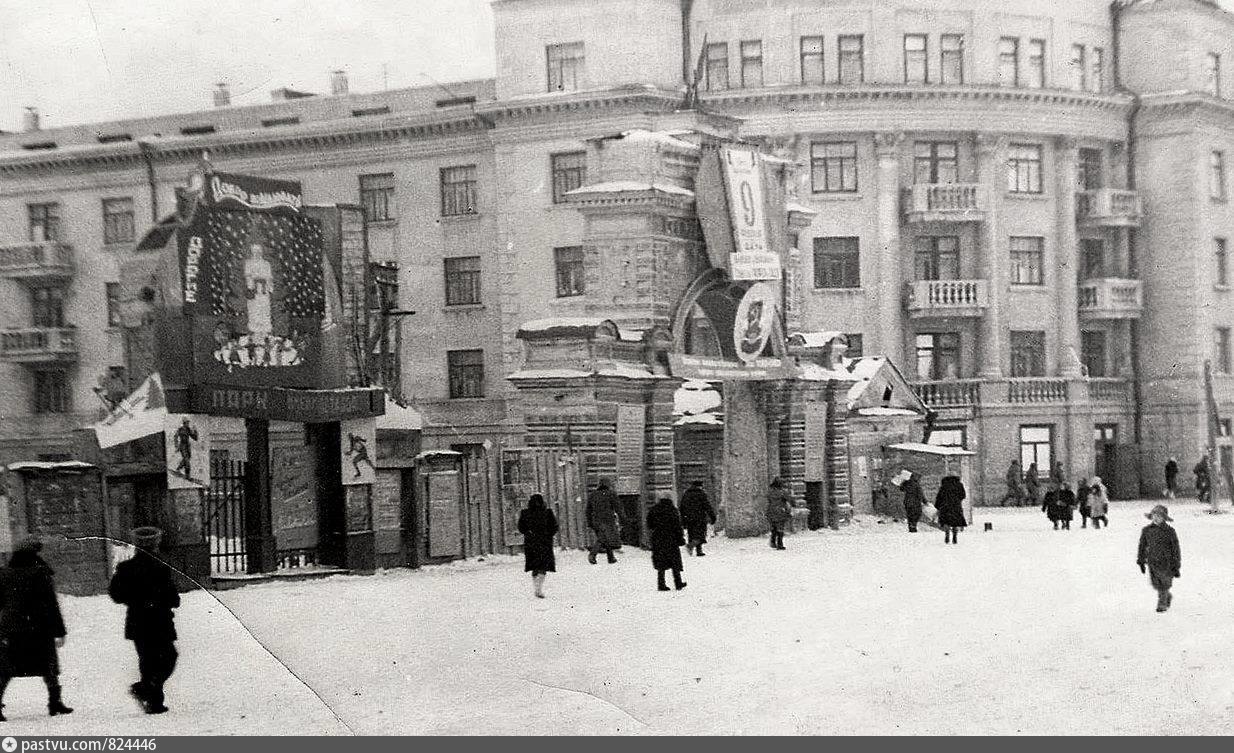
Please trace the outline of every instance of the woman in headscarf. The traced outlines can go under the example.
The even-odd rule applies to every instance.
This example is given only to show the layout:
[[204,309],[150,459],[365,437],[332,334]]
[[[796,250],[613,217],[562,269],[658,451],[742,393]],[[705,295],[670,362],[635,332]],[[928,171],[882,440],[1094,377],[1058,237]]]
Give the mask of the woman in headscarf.
[[1100,476],[1094,476],[1091,481],[1091,487],[1088,502],[1091,518],[1094,528],[1101,528],[1103,524],[1108,528],[1108,492]]
[[939,527],[943,529],[945,534],[945,543],[958,544],[958,532],[967,525],[963,502],[966,497],[966,491],[959,477],[955,476],[947,476],[942,479],[936,498],[935,506],[937,510]]
[[53,570],[39,555],[43,544],[36,539],[27,539],[18,546],[11,558],[8,567],[0,571],[0,721],[4,721],[2,695],[13,677],[42,677],[48,692],[48,711],[51,716],[71,713],[72,709],[62,703],[57,648],[63,646],[66,632],[54,587]]
[[558,531],[558,522],[553,512],[548,509],[542,496],[538,493],[530,495],[527,508],[522,511],[518,523],[518,530],[524,537],[525,572],[532,572],[534,593],[537,598],[544,598],[543,587],[547,572],[555,572],[555,555],[553,547],[553,539]]

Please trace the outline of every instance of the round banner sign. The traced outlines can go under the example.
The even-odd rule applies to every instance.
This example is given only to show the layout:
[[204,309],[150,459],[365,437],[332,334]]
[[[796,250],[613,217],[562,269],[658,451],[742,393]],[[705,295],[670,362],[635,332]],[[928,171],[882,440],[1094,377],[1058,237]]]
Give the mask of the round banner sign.
[[733,334],[737,356],[745,363],[751,363],[760,357],[772,333],[780,295],[778,284],[770,282],[760,282],[755,284],[746,292],[736,311]]

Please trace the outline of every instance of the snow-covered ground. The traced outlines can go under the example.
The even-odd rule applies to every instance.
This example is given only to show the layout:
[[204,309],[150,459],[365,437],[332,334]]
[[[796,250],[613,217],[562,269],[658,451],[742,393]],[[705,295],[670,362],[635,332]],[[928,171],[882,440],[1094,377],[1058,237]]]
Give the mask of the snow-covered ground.
[[519,559],[504,557],[428,569],[254,586],[217,594],[191,593],[179,613],[181,663],[168,688],[170,714],[142,717],[124,691],[136,672],[131,646],[121,639],[122,611],[103,598],[63,598],[71,638],[62,655],[67,701],[78,710],[71,717],[46,718],[41,682],[17,679],[8,691],[4,734],[389,733],[416,734],[1021,733],[1230,734],[1234,722],[1234,515],[1209,516],[1193,503],[1172,505],[1184,555],[1172,611],[1156,614],[1154,593],[1134,565],[1136,540],[1150,503],[1114,503],[1109,530],[1053,531],[1039,511],[978,509],[978,525],[951,547],[932,529],[912,536],[899,525],[864,520],[840,532],[808,532],[788,537],[786,552],[772,551],[763,540],[713,540],[705,560],[686,558],[687,590],[659,594],[647,553],[626,550],[617,565],[588,566],[583,552],[561,553],[545,600],[535,600]]

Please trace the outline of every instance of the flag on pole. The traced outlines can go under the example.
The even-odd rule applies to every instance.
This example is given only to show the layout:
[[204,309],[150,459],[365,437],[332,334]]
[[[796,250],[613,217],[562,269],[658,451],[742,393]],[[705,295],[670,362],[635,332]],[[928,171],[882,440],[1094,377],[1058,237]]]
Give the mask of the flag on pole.
[[106,418],[93,425],[100,448],[108,448],[163,431],[167,413],[165,398],[159,374],[154,372],[135,391],[117,405]]

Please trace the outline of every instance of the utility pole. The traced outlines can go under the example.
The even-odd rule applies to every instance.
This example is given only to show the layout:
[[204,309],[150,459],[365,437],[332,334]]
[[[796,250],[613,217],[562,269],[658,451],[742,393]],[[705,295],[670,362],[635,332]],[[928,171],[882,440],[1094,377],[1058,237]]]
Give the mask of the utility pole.
[[1213,387],[1211,360],[1204,360],[1204,376],[1205,398],[1207,409],[1207,428],[1208,442],[1206,450],[1210,477],[1210,513],[1219,513],[1219,503],[1215,491],[1212,487],[1213,470],[1220,465],[1226,493],[1234,503],[1234,471],[1229,464],[1221,462],[1218,445],[1218,438],[1221,434],[1221,422]]

